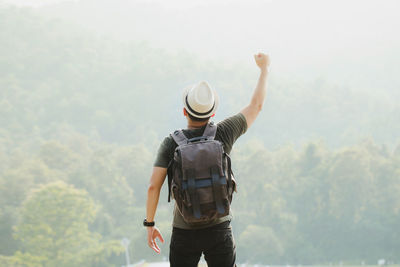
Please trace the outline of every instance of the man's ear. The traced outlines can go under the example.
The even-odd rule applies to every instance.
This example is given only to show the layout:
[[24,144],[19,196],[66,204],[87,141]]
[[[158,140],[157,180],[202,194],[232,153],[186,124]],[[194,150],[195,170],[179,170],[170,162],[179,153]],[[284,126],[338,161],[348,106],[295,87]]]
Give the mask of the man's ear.
[[186,116],[187,116],[187,112],[185,108],[183,108],[183,115]]

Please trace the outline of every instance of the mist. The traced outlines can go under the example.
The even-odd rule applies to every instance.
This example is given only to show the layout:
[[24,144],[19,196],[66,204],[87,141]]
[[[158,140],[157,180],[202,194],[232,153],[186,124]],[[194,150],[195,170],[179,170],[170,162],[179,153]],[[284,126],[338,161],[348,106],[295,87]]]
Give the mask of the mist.
[[182,89],[205,79],[219,94],[220,106],[213,120],[217,122],[236,114],[250,101],[259,73],[252,56],[259,52],[268,53],[271,59],[266,100],[262,111],[253,126],[235,144],[232,154],[233,168],[240,187],[233,203],[233,226],[237,247],[239,265],[375,265],[384,258],[384,264],[398,266],[400,246],[400,103],[400,22],[398,1],[286,1],[247,1],[75,0],[53,1],[1,0],[0,8],[0,266],[120,266],[126,264],[121,238],[130,239],[129,252],[133,263],[167,261],[173,205],[167,202],[167,193],[164,184],[156,219],[167,242],[161,246],[162,254],[156,255],[147,247],[145,231],[141,225],[144,216],[147,187],[157,151],[164,138],[176,129],[187,127],[182,108]]

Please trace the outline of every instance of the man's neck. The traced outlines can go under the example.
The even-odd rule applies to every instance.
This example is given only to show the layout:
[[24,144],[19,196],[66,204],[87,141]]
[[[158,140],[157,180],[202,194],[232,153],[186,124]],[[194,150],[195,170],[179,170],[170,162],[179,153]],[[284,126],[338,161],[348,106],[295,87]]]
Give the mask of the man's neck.
[[190,129],[197,129],[202,127],[208,123],[208,121],[202,122],[195,121],[189,120],[188,121],[187,128]]

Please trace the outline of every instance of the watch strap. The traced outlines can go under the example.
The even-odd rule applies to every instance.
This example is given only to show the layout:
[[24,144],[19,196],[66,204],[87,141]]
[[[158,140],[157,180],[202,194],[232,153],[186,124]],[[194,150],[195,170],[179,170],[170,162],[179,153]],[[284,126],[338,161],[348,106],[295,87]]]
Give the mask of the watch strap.
[[155,222],[154,221],[150,222],[148,222],[146,218],[145,220],[144,218],[143,225],[147,227],[151,227],[155,226]]

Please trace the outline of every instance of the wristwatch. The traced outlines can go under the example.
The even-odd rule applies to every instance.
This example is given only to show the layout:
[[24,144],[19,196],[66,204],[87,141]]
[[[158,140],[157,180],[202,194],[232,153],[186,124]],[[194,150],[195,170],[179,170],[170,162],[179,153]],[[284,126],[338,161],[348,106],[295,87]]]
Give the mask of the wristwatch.
[[151,227],[155,226],[155,222],[154,221],[152,222],[148,222],[146,218],[145,220],[144,218],[143,225],[147,227]]

